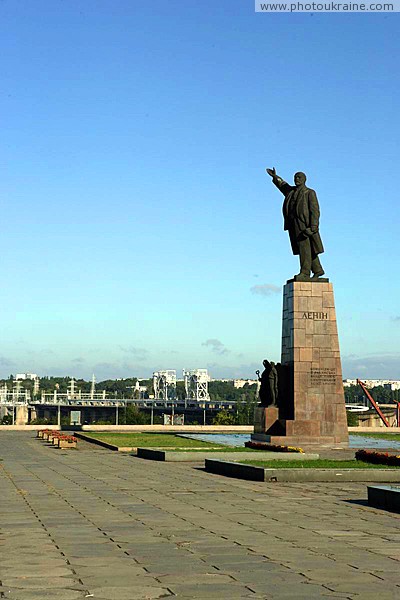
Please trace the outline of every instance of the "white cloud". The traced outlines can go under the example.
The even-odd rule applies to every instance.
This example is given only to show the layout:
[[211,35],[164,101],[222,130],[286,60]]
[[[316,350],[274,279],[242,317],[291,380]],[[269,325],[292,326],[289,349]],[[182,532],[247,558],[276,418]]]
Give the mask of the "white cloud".
[[15,362],[9,359],[4,356],[0,356],[0,367],[13,367],[15,364]]
[[268,296],[272,296],[281,292],[281,288],[273,284],[265,283],[267,284],[261,284],[252,286],[250,289],[251,293],[255,295]]
[[213,352],[219,355],[224,355],[229,353],[230,352],[226,347],[220,340],[216,339],[209,339],[203,343],[202,346],[204,346],[209,347],[212,351]]
[[77,365],[81,365],[85,363],[85,359],[81,357],[78,357],[71,359],[71,363]]
[[209,372],[213,379],[256,379],[255,371],[263,368],[261,360],[259,365],[258,363],[241,364],[237,366],[228,366],[220,365],[216,362],[212,363],[208,363],[206,366]]
[[135,360],[142,361],[147,359],[149,353],[148,352],[145,348],[135,347],[134,346],[124,347],[120,346],[120,348],[123,352],[128,354],[132,356]]
[[353,379],[361,376],[367,379],[389,379],[400,380],[400,353],[379,354],[363,356],[352,355],[342,356],[343,377]]

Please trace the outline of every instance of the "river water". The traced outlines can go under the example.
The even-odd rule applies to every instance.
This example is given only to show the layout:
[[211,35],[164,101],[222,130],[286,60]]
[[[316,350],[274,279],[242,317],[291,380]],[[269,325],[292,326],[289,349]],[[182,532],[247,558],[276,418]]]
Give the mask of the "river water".
[[[349,444],[350,448],[377,449],[385,449],[390,448],[394,450],[400,450],[400,441],[390,440],[381,439],[365,436],[361,436],[349,435]],[[243,446],[246,441],[250,441],[250,434],[184,434],[185,437],[218,444],[224,444],[232,446]]]

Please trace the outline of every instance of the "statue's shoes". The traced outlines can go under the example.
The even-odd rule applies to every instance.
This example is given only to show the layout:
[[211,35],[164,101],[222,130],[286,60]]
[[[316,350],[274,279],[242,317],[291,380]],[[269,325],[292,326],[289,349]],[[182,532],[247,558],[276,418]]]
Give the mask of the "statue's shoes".
[[295,275],[294,279],[296,280],[294,281],[310,281],[310,276],[304,273],[302,273],[300,272],[299,274]]
[[318,272],[313,274],[312,277],[312,279],[315,279],[320,277],[324,275],[325,274],[324,270],[322,270]]

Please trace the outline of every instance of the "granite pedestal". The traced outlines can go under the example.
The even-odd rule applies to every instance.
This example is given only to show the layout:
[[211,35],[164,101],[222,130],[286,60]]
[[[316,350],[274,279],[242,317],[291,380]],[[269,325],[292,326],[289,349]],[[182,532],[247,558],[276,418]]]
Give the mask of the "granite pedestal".
[[332,284],[327,281],[315,281],[306,282],[290,281],[284,286],[283,303],[282,344],[281,365],[279,375],[279,408],[256,407],[255,429],[251,439],[269,443],[287,445],[323,445],[328,446],[339,445],[345,447],[348,443],[348,435],[340,355]]

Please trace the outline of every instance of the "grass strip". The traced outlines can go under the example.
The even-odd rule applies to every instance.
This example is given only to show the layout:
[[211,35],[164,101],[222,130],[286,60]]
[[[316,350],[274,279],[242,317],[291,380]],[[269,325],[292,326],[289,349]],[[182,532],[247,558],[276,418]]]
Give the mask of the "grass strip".
[[177,447],[169,448],[170,451],[183,452],[230,452],[228,453],[243,452],[256,454],[261,451],[249,448],[234,446],[216,446],[210,444],[210,446],[206,448],[200,448],[196,445],[197,446],[192,448],[190,447]]
[[247,448],[243,446],[230,446],[213,442],[205,442],[195,439],[180,437],[174,434],[142,433],[133,433],[83,432],[85,436],[100,440],[119,447],[132,447],[155,448],[172,451],[181,452],[211,452],[243,452],[255,454],[261,450]]
[[210,443],[192,439],[179,437],[173,434],[145,433],[128,433],[88,432],[84,431],[85,436],[100,440],[119,447],[152,447],[174,449],[174,448],[182,450],[201,449],[208,450],[212,449],[229,450],[230,447],[213,443]]
[[336,470],[345,469],[387,469],[400,468],[386,465],[367,463],[362,461],[352,460],[339,460],[318,459],[314,460],[289,461],[281,460],[277,461],[273,460],[265,460],[261,461],[253,460],[242,460],[241,463],[267,468],[285,468],[285,469],[289,468],[338,469]]
[[352,432],[349,434],[353,436],[365,437],[369,437],[379,439],[383,439],[391,441],[400,441],[400,434],[398,433],[370,433],[356,432]]

